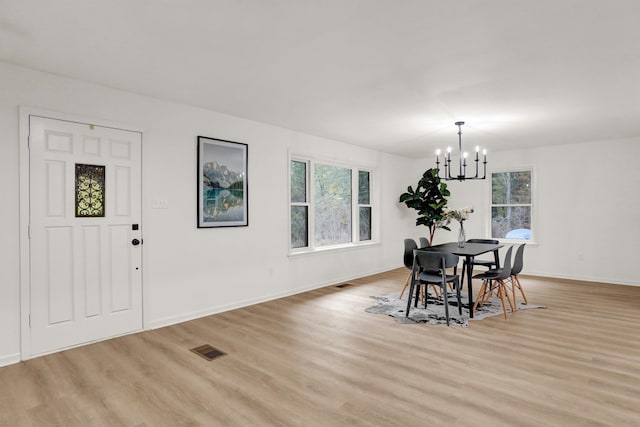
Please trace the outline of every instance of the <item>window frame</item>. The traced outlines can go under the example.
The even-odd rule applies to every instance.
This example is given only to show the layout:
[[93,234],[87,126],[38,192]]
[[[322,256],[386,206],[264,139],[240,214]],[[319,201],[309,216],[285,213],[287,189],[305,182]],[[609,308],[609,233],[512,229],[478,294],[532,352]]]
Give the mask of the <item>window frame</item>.
[[[312,223],[310,196],[310,161],[303,159],[291,158],[288,163],[288,200],[289,204],[288,217],[288,230],[289,238],[288,242],[289,250],[296,250],[307,248],[310,243],[310,230],[312,230],[315,224]],[[306,207],[307,215],[307,246],[296,248],[292,248],[291,230],[292,226],[292,218],[291,211],[294,206]],[[305,165],[305,202],[293,202],[291,199],[291,190],[292,192],[291,184],[292,164],[294,161],[306,164]]]
[[[377,175],[375,167],[353,163],[341,162],[329,159],[309,155],[289,154],[287,169],[288,230],[288,251],[289,255],[305,254],[348,249],[370,245],[378,243],[378,215],[379,210],[377,193],[375,192]],[[317,246],[315,240],[315,183],[314,179],[315,173],[315,168],[317,164],[351,169],[351,242],[331,245]],[[297,248],[292,248],[291,231],[292,223],[291,206],[307,206],[308,217],[307,240],[308,246]],[[306,163],[306,182],[307,202],[291,202],[291,181],[292,165],[293,161]],[[359,228],[360,224],[359,207],[371,207],[370,240],[360,240]],[[359,204],[359,171],[369,172],[369,204]]]
[[[533,245],[537,245],[538,240],[537,213],[537,202],[536,167],[532,165],[524,166],[496,169],[489,172],[487,179],[487,198],[488,202],[486,228],[486,235],[491,239],[495,239],[506,244],[519,244],[524,243]],[[526,206],[530,206],[531,211],[531,234],[530,239],[498,238],[492,236],[492,208],[501,206],[507,206],[511,207]],[[510,172],[530,172],[531,179],[530,183],[531,187],[531,199],[529,204],[493,204],[493,174],[508,173]]]

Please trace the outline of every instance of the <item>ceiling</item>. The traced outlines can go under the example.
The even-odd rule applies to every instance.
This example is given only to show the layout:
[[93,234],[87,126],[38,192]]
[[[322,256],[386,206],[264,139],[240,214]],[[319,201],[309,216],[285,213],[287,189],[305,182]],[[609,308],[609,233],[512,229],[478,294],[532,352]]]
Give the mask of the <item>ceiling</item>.
[[477,143],[490,151],[640,136],[640,0],[455,0],[153,0],[0,0],[0,60],[89,82],[195,106],[405,156],[431,156],[435,148],[458,144],[454,121],[463,120],[463,147],[471,150]]

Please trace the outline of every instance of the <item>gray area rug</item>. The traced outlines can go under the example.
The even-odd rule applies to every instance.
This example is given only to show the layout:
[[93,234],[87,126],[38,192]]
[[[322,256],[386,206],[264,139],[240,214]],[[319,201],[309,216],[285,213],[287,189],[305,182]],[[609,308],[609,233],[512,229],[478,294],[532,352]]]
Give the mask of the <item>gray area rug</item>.
[[[384,314],[393,317],[397,323],[408,324],[422,323],[429,324],[446,324],[443,299],[437,299],[429,292],[426,310],[421,302],[415,308],[412,301],[409,317],[405,316],[407,301],[407,291],[400,300],[398,291],[385,296],[371,296],[376,301],[374,305],[364,310],[369,313]],[[457,300],[454,293],[449,295],[449,310],[450,324],[465,327],[469,326],[468,311],[465,307],[468,299],[466,294],[462,294],[462,317],[458,312]],[[494,316],[504,316],[500,298],[494,297],[475,311],[473,320],[480,320]],[[516,311],[528,309],[545,309],[545,306],[530,304],[519,302]],[[507,311],[510,316],[511,312],[507,302]]]

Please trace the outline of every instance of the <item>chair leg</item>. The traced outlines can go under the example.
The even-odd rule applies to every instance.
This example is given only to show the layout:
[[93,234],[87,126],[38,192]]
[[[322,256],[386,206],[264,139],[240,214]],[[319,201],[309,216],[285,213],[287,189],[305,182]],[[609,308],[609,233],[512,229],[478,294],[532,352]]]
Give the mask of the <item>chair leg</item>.
[[443,282],[443,289],[444,303],[445,311],[446,323],[448,327],[449,325],[449,314],[448,297],[447,284]]
[[513,302],[513,307],[517,307],[517,302],[516,295],[514,287],[515,285],[512,277],[506,280],[509,280],[511,283],[511,294]]
[[[424,308],[425,310],[427,309],[428,297],[428,293],[427,291],[427,296],[423,301]],[[425,285],[425,289],[427,289],[428,291],[428,287],[431,286],[435,289],[434,285],[432,284],[430,285]]]
[[440,293],[437,286],[432,284],[429,286],[431,286],[434,292],[436,299],[439,299],[440,297]]
[[459,314],[461,317],[462,313],[461,292],[461,289],[460,282],[457,281],[456,280],[454,288],[455,286],[457,301]]
[[407,302],[407,306],[406,310],[405,317],[408,317],[409,315],[412,297],[415,286],[415,282],[412,279],[409,288],[409,292]]
[[493,294],[495,287],[492,280],[487,281],[489,282],[488,289],[485,289],[485,292],[483,296],[482,303],[483,304],[484,304],[489,301],[489,300],[493,295]]
[[402,297],[407,287],[408,287],[412,277],[412,273],[411,271],[408,275],[401,292],[399,299],[402,299]]
[[[507,300],[511,309],[512,314],[514,311],[515,313],[515,305],[512,301],[509,296],[509,289],[506,283],[502,282],[501,285],[503,289],[503,293],[504,293]],[[515,297],[513,296],[512,297],[515,301]]]
[[[514,278],[517,283],[517,286],[524,300],[524,304],[528,304],[528,302],[525,294],[521,284],[517,275],[515,276],[513,276],[512,281]],[[515,290],[514,293],[515,295]]]
[[501,300],[504,316],[505,319],[507,319],[507,312],[504,298],[503,289],[503,284],[502,286],[499,282],[498,287],[498,295]]
[[473,311],[475,312],[478,305],[484,297],[484,292],[486,291],[486,287],[488,282],[489,281],[485,280],[482,283],[475,302],[473,307]]

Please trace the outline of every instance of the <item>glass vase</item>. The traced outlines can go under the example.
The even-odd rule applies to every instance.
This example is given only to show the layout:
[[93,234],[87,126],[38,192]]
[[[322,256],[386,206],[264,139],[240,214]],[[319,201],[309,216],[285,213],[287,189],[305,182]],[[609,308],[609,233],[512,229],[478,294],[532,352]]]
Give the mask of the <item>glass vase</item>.
[[462,220],[460,223],[460,225],[458,237],[458,247],[462,248],[463,247],[464,247],[466,240],[466,236]]

